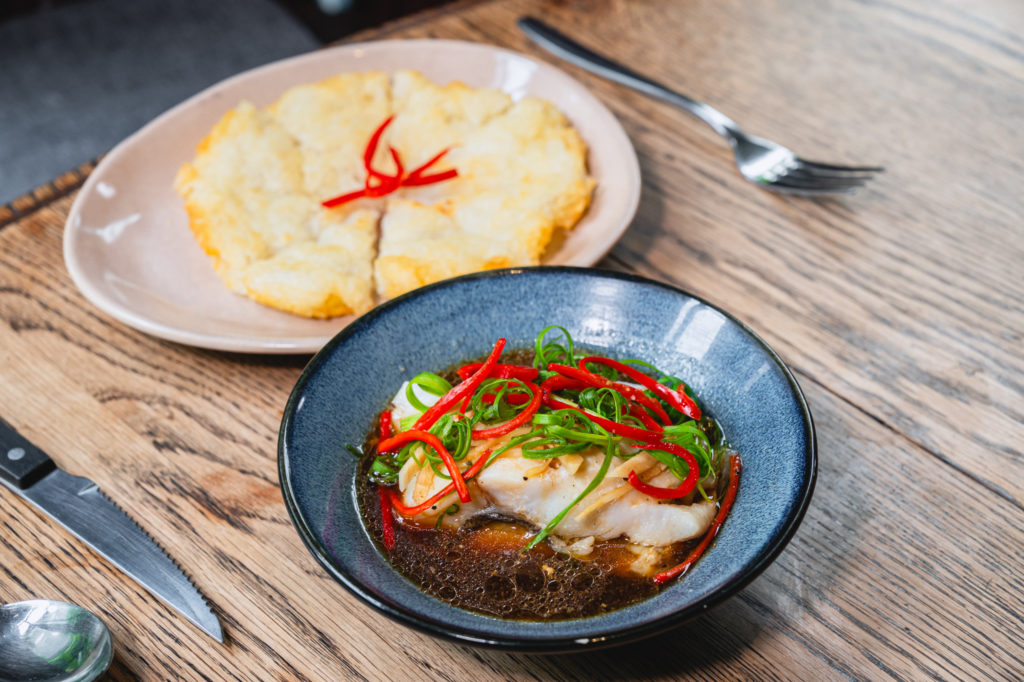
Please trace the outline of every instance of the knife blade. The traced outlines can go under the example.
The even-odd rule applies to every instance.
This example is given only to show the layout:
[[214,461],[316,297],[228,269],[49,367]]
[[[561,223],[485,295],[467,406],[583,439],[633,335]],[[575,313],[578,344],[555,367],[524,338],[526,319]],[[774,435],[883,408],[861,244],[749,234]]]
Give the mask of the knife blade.
[[57,467],[51,458],[0,418],[0,483],[44,512],[124,573],[219,642],[223,642],[223,633],[219,622],[204,598],[192,582],[162,548],[130,517],[113,502],[89,479],[69,474]]

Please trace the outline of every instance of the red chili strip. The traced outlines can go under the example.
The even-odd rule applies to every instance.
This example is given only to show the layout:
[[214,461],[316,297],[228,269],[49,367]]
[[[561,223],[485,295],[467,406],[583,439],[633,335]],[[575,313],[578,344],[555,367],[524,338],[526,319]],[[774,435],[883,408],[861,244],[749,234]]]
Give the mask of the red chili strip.
[[457,177],[458,173],[457,169],[449,169],[449,170],[434,174],[420,176],[415,178],[407,177],[401,181],[400,186],[421,186],[440,182]]
[[[412,507],[405,506],[399,494],[392,488],[387,489],[391,503],[398,512],[404,516],[409,517],[415,516],[429,508],[454,491],[455,487],[454,482],[448,484],[437,493],[425,501]],[[465,480],[471,480],[482,468],[493,450],[487,448],[464,474]]]
[[[380,173],[372,168],[372,164],[380,139],[386,129],[394,119],[394,114],[383,121],[374,132],[371,136],[364,151],[363,160],[364,166],[369,176],[375,176],[381,179],[397,180],[402,175],[390,176]],[[394,156],[394,149],[392,151]]]
[[546,393],[545,403],[552,407],[560,409],[570,409],[580,412],[597,424],[601,426],[611,433],[647,443],[661,440],[663,433],[619,423],[596,415],[570,403],[561,400]]
[[385,549],[389,551],[393,549],[396,543],[395,537],[394,522],[392,514],[392,509],[386,488],[382,486],[378,486],[378,493],[382,516],[382,538]]
[[367,176],[362,189],[351,192],[323,201],[322,206],[326,208],[332,208],[362,197],[378,198],[392,193],[402,186],[421,186],[444,181],[458,176],[458,171],[454,169],[426,175],[423,173],[450,151],[446,148],[423,164],[406,174],[398,151],[392,147],[388,148],[396,167],[395,173],[391,175],[379,171],[373,168],[372,162],[385,129],[390,125],[394,118],[392,114],[372,134],[363,153],[363,161]]
[[322,206],[325,208],[331,208],[368,195],[365,187],[364,188],[329,199],[322,202]]
[[[524,381],[534,381],[538,376],[538,369],[529,366],[502,364],[495,365],[488,378],[517,379]],[[466,380],[475,372],[479,370],[483,363],[476,362],[464,365],[457,370],[458,375],[462,380]]]
[[622,385],[590,371],[582,367],[575,367],[550,362],[548,366],[549,371],[555,371],[562,375],[577,379],[586,383],[590,386],[602,388],[609,388],[619,393],[624,397],[649,409],[667,425],[673,423],[664,409],[658,402],[635,387]]
[[444,462],[452,479],[455,489],[458,493],[459,499],[463,502],[467,502],[471,499],[462,474],[452,456],[437,436],[426,431],[414,428],[400,433],[378,444],[378,452],[385,452],[410,441],[421,441],[433,448]]
[[[526,404],[532,400],[532,396],[528,396],[521,393],[512,393],[504,395],[504,398],[508,404],[516,406]],[[497,398],[496,394],[484,394],[481,398],[482,402],[489,405],[494,403]]]
[[664,428],[655,421],[651,415],[639,405],[635,404],[630,404],[629,414],[635,417],[643,423],[646,428],[656,431],[660,431]]
[[676,566],[656,575],[653,580],[657,584],[662,584],[686,572],[700,557],[718,533],[733,504],[738,487],[741,468],[741,463],[738,455],[731,455],[730,460],[730,480],[726,494],[722,501],[718,512],[709,530],[698,546],[693,549],[683,562]]
[[[546,379],[541,385],[541,390],[547,394],[554,391],[563,390],[581,390],[589,386],[585,382],[565,376],[555,374]],[[662,426],[656,423],[647,411],[635,403],[631,403],[629,413],[641,421],[645,427],[651,430],[661,432]]]
[[379,421],[379,440],[382,441],[389,439],[393,434],[393,416],[391,410],[386,410],[381,413]]
[[642,372],[623,363],[607,358],[599,356],[589,356],[582,359],[579,364],[580,369],[586,370],[586,363],[593,362],[611,367],[657,394],[673,407],[692,419],[697,420],[701,419],[701,410],[691,398],[683,390],[674,390],[655,380]]
[[663,451],[680,457],[685,460],[688,466],[688,475],[676,488],[665,488],[651,485],[642,481],[635,471],[630,471],[628,478],[632,487],[640,492],[659,499],[676,499],[686,496],[694,489],[698,481],[698,467],[695,457],[687,450],[675,444],[662,441],[646,445],[646,449]]
[[[393,147],[388,147],[397,169],[394,176],[379,173],[371,169],[367,169],[368,173],[365,185],[366,196],[374,198],[384,196],[393,192],[401,185],[401,179],[404,172],[404,167],[397,152]],[[371,179],[375,177],[380,181],[375,185],[371,184]]]
[[412,428],[423,430],[429,429],[439,418],[459,403],[470,397],[482,381],[489,376],[498,359],[507,339],[501,338],[496,343],[490,355],[477,371],[469,378],[454,387],[419,417]]
[[580,390],[587,388],[587,384],[581,381],[560,375],[552,375],[540,384],[541,390],[547,393],[562,390]]
[[430,159],[411,171],[405,178],[410,182],[404,184],[414,184],[434,176],[424,176],[423,173],[447,154],[450,148],[446,148]]
[[521,411],[518,415],[500,425],[484,429],[474,429],[472,432],[473,439],[483,439],[492,438],[504,435],[512,431],[528,421],[537,411],[541,405],[543,394],[539,387],[533,384],[526,384],[534,394],[528,406]]

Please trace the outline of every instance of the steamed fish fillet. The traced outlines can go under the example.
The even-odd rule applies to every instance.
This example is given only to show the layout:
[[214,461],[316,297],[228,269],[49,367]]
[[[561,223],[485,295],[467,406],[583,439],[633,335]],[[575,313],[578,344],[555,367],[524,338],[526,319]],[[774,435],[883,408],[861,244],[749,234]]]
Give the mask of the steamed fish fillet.
[[[714,502],[701,501],[688,505],[663,503],[632,488],[625,479],[631,465],[641,465],[646,455],[640,454],[629,460],[614,458],[611,467],[619,476],[609,476],[589,495],[574,507],[555,528],[554,534],[567,539],[592,536],[600,540],[624,538],[633,543],[652,546],[664,546],[703,535],[711,524],[716,511]],[[543,526],[572,502],[586,487],[598,472],[604,454],[587,454],[576,470],[565,464],[549,466],[537,474],[538,462],[509,451],[478,475],[477,483],[494,505],[504,513]],[[673,474],[665,472],[648,481],[655,485],[668,486],[678,483]],[[612,498],[594,510],[587,509],[603,495]]]
[[[701,500],[689,505],[663,503],[632,488],[626,479],[630,470],[635,469],[653,485],[676,486],[677,480],[668,470],[648,476],[662,467],[645,452],[628,459],[614,458],[607,477],[597,488],[570,510],[551,534],[564,540],[592,537],[600,540],[625,539],[632,544],[661,547],[702,536],[710,526],[716,512],[715,503]],[[587,486],[597,473],[603,459],[603,453],[564,456],[551,461],[524,458],[518,448],[511,448],[468,483],[474,500],[446,521],[457,524],[484,509],[542,527],[571,503]],[[404,503],[409,506],[416,505],[442,490],[451,480],[436,476],[431,469],[410,458],[399,473],[399,485]],[[453,492],[419,516],[429,523],[457,500]],[[470,463],[500,444],[501,440],[475,442],[467,458]]]

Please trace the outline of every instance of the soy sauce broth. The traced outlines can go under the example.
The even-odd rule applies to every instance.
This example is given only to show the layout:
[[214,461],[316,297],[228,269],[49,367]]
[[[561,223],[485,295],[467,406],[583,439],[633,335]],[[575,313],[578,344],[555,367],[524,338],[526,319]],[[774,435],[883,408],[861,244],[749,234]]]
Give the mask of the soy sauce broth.
[[[585,560],[557,553],[545,542],[526,552],[521,551],[536,530],[524,524],[505,521],[494,521],[458,528],[426,528],[395,518],[395,547],[389,551],[383,549],[383,533],[379,500],[374,485],[368,485],[362,477],[358,490],[360,509],[369,532],[395,568],[426,592],[454,606],[503,618],[526,620],[555,620],[593,616],[624,607],[652,596],[662,589],[648,578],[622,571],[622,561],[629,553],[624,542],[597,542],[593,551]],[[670,564],[677,562],[694,543],[685,543],[672,552]]]

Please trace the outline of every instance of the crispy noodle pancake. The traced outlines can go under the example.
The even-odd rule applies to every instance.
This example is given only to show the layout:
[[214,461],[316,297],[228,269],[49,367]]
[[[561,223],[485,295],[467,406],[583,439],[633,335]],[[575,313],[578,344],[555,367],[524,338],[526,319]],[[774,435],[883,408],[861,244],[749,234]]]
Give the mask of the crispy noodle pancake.
[[[227,287],[268,306],[316,319],[365,312],[378,301],[438,280],[485,269],[538,264],[557,232],[572,229],[589,205],[594,182],[586,173],[586,146],[566,118],[551,103],[531,97],[516,101],[499,90],[471,88],[459,82],[440,87],[414,71],[400,71],[390,76],[380,72],[345,74],[292,88],[265,110],[244,102],[226,114],[199,145],[194,160],[180,168],[175,186],[183,197],[193,233]],[[404,187],[382,198],[361,198],[330,209],[320,205],[326,199],[362,188],[366,177],[362,154],[372,134],[388,116],[395,115],[379,144],[373,167],[386,174],[396,169],[387,149],[394,146],[408,171],[447,148],[451,150],[430,172],[458,169],[458,177],[422,187]]]

